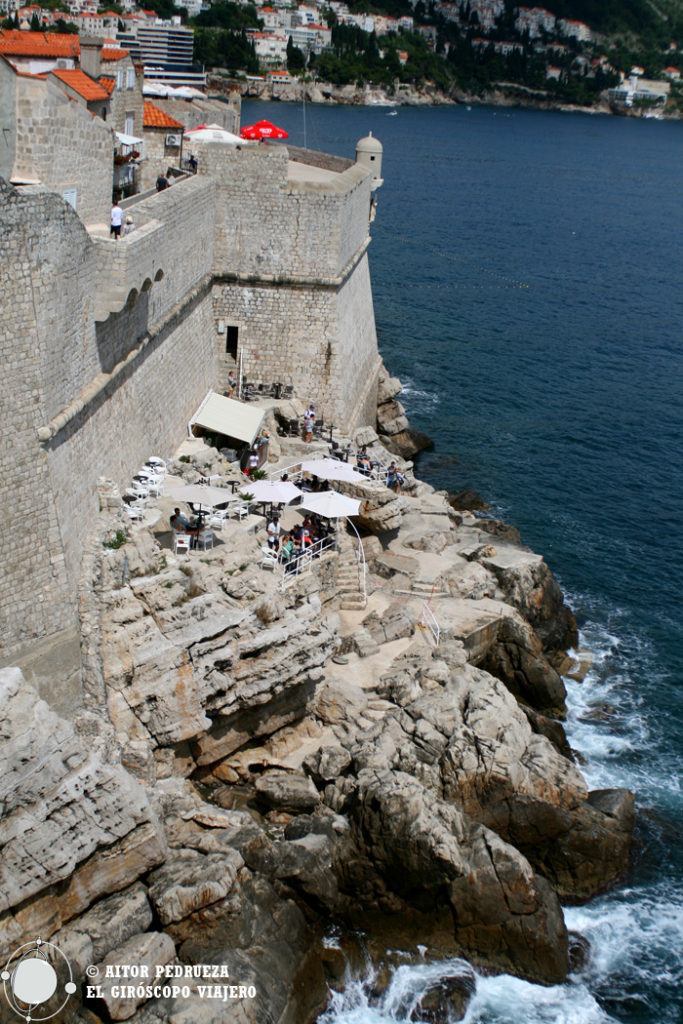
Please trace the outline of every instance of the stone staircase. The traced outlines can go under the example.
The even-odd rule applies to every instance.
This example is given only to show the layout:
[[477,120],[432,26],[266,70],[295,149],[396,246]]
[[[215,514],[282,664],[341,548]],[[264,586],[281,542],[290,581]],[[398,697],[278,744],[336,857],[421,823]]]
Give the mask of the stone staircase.
[[337,566],[335,576],[335,585],[340,594],[340,610],[364,610],[367,605],[367,598],[364,593],[361,574],[363,570],[358,561],[357,541],[347,535],[342,535],[340,539]]

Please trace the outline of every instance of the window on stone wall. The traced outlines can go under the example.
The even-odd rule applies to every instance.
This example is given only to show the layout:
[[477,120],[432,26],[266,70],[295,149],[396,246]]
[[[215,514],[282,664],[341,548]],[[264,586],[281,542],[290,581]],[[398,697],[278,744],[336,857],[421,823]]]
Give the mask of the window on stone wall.
[[135,72],[134,68],[127,68],[127,79],[126,86],[128,90],[134,89],[135,83]]
[[118,68],[116,76],[116,88],[120,90],[123,86],[123,70]]
[[238,337],[239,328],[236,326],[228,326],[226,336],[226,354],[231,355],[236,361],[237,357]]
[[134,112],[126,112],[125,117],[125,134],[130,136],[134,135]]

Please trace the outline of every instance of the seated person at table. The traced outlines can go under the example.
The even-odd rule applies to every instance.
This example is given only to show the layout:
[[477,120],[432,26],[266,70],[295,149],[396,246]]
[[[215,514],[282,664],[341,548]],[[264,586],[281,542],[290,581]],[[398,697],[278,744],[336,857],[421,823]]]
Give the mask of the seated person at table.
[[356,468],[360,471],[369,475],[372,469],[372,464],[364,444],[357,454],[356,463]]
[[283,535],[281,554],[282,561],[287,562],[292,558],[294,548],[291,536],[287,535]]
[[176,532],[193,534],[198,532],[197,526],[181,515],[179,508],[175,508],[173,513],[170,517],[170,522],[172,529]]

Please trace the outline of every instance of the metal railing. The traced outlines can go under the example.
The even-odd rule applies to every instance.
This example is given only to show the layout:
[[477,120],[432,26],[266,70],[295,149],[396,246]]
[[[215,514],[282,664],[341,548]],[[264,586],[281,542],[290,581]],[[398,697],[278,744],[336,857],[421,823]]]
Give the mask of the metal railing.
[[436,647],[439,647],[440,635],[440,627],[434,615],[428,605],[424,602],[418,621],[418,625],[430,631],[433,637]]
[[[321,557],[326,552],[337,548],[337,537],[324,537],[309,545],[306,549],[296,556],[283,563],[281,586],[291,583],[299,576],[310,572],[314,559]],[[282,550],[278,556],[278,560],[282,562]]]
[[359,592],[365,605],[367,602],[366,579],[366,572],[367,568],[363,545],[359,534],[355,526],[351,520],[347,518],[347,523],[351,526],[355,534],[358,543],[357,550],[357,557],[359,581]]

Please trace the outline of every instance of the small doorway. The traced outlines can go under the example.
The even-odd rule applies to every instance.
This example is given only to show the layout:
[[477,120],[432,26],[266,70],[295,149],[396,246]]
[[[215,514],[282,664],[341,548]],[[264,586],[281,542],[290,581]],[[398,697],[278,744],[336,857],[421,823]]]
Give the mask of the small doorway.
[[239,328],[236,326],[227,326],[226,339],[226,353],[236,361],[237,359],[238,340]]

